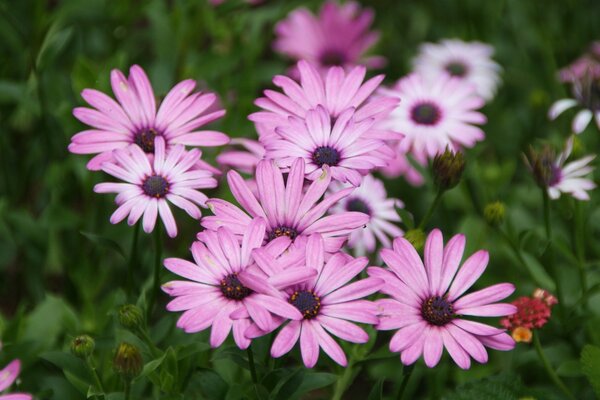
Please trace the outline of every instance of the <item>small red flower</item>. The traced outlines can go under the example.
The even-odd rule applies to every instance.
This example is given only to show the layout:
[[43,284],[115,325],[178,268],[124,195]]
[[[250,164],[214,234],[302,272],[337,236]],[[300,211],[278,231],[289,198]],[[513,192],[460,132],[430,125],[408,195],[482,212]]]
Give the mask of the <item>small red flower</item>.
[[[534,329],[538,329],[544,326],[548,321],[551,316],[551,307],[558,302],[554,296],[542,289],[536,289],[531,297],[524,296],[519,298],[511,303],[517,307],[516,313],[500,320],[500,324],[505,328],[511,331],[513,338],[517,341],[531,342],[531,335],[522,335],[522,333]],[[518,336],[518,340],[515,336]]]

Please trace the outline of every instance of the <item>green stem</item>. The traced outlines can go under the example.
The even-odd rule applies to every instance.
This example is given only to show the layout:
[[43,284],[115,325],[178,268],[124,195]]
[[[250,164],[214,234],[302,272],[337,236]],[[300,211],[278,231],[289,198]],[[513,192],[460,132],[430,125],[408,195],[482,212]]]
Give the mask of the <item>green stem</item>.
[[[587,275],[585,269],[585,249],[584,238],[585,230],[583,216],[583,211],[579,201],[575,200],[575,213],[574,236],[574,245],[576,253],[578,270],[579,274],[582,295],[582,299],[587,291]],[[587,308],[587,298],[583,304],[584,308]]]
[[161,224],[157,223],[155,228],[154,237],[154,242],[155,256],[154,263],[153,284],[152,291],[150,295],[150,300],[148,306],[147,312],[147,316],[146,320],[149,322],[151,318],[154,307],[156,303],[160,288],[160,279],[161,259],[162,255]]
[[127,380],[126,378],[124,386],[125,396],[125,400],[130,400],[131,394],[131,382],[128,378]]
[[403,369],[403,379],[400,388],[397,399],[402,400],[411,376],[414,369],[414,364],[410,364],[412,365],[406,366]]
[[141,222],[136,223],[133,231],[133,235],[131,249],[129,257],[127,277],[127,296],[131,298],[133,294],[133,289],[134,273],[137,266],[137,253],[139,232],[140,228]]
[[441,201],[442,196],[444,192],[444,190],[440,189],[439,188],[434,199],[427,212],[421,221],[418,227],[418,229],[423,229],[431,217]]
[[141,328],[143,329],[137,329],[139,335],[149,348],[153,356],[156,358],[160,357],[160,356],[162,352],[153,342],[145,330],[145,328]]
[[354,378],[359,371],[361,367],[354,368],[354,362],[351,357],[348,363],[348,365],[344,368],[343,373],[339,379],[337,380],[333,395],[331,399],[334,400],[341,400],[345,392],[351,384]]
[[554,260],[552,237],[552,229],[550,217],[550,202],[547,190],[542,188],[544,215],[544,220],[546,235],[546,237],[548,244],[546,261],[556,286],[556,293],[558,301],[558,307],[561,318],[564,323],[565,313],[565,308],[562,281],[559,276],[559,272],[555,265]]
[[86,356],[86,363],[91,372],[92,376],[94,380],[95,384],[102,393],[104,393],[104,388],[93,362],[93,361],[89,355],[87,358]]
[[548,241],[549,243],[552,239],[552,231],[550,219],[550,203],[548,194],[546,189],[543,188],[542,191],[543,197],[544,219],[546,235]]
[[533,332],[533,338],[534,346],[539,358],[543,365],[548,375],[555,385],[570,399],[575,400],[575,398],[573,395],[553,369],[548,360],[544,352],[542,347],[538,336],[539,332]]
[[247,353],[249,366],[252,380],[255,385],[258,384],[258,380],[256,370],[254,359],[253,352],[250,346],[247,349]]

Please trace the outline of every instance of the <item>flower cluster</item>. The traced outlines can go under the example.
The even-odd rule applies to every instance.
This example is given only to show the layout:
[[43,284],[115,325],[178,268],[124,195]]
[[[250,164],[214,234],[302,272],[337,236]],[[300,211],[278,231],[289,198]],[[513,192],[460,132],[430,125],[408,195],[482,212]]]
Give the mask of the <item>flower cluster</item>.
[[520,297],[511,303],[517,308],[516,313],[500,320],[502,326],[510,331],[514,340],[518,342],[530,342],[532,338],[532,330],[542,328],[548,321],[551,316],[551,310],[553,305],[557,304],[557,299],[552,295],[546,291],[541,289],[536,289],[531,297],[526,296]]

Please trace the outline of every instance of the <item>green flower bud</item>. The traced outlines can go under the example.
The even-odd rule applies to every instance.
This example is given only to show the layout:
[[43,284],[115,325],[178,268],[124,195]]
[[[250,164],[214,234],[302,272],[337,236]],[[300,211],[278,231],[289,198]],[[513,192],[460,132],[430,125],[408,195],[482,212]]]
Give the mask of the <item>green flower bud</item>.
[[122,342],[117,349],[113,361],[114,370],[125,379],[133,379],[141,372],[143,365],[143,360],[139,349],[135,346],[126,342]]
[[504,220],[505,214],[505,204],[499,201],[491,203],[487,204],[484,209],[484,217],[487,223],[493,226],[497,226],[501,224]]
[[138,306],[131,304],[127,304],[120,307],[118,311],[118,318],[121,325],[127,329],[131,330],[135,330],[143,328],[144,317],[142,311]]
[[422,229],[412,229],[404,233],[404,239],[405,239],[410,242],[417,251],[419,251],[423,248],[426,238],[426,236]]
[[436,155],[433,161],[433,173],[435,185],[442,190],[448,190],[454,187],[459,183],[465,167],[465,162],[463,154],[460,152],[453,152],[447,148],[443,153]]
[[93,353],[95,346],[95,342],[93,338],[87,335],[79,335],[72,340],[71,345],[71,353],[80,358],[85,358],[89,356]]

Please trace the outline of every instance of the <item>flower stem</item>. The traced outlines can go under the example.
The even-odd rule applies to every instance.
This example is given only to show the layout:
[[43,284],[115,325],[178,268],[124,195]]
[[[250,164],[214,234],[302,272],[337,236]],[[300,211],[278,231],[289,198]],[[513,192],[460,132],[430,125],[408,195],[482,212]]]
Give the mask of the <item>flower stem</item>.
[[444,190],[439,188],[434,199],[427,212],[421,221],[418,227],[418,229],[423,229],[431,217],[441,201],[442,196],[444,192]]
[[127,277],[127,287],[126,285],[127,292],[127,296],[131,297],[133,293],[133,282],[134,272],[137,266],[137,253],[139,232],[140,228],[141,222],[140,223],[136,223],[133,231],[133,235],[131,249],[129,257]]
[[552,239],[552,230],[550,220],[550,203],[548,194],[546,189],[542,189],[543,199],[544,217],[546,236],[549,243]]
[[162,251],[161,228],[159,223],[156,224],[154,235],[155,242],[154,244],[155,254],[154,265],[153,284],[152,291],[150,295],[150,300],[148,305],[146,321],[150,321],[150,317],[152,316],[152,312],[158,296],[160,288],[160,274]]
[[412,364],[408,366],[404,366],[403,371],[403,379],[399,390],[397,400],[402,400],[403,399],[404,393],[409,382],[411,376],[414,369],[414,364]]
[[534,346],[539,357],[548,375],[555,385],[570,399],[575,400],[575,398],[573,395],[553,369],[548,360],[544,352],[539,339],[538,332],[534,332],[533,337]]
[[124,388],[125,396],[124,395],[125,400],[130,400],[131,394],[131,381],[128,379],[126,379],[124,384]]
[[560,315],[564,323],[565,312],[565,308],[563,292],[562,281],[559,276],[559,272],[554,263],[553,247],[552,242],[552,229],[550,217],[550,202],[547,190],[542,187],[544,218],[545,228],[548,245],[547,253],[548,251],[547,261],[551,274],[556,286],[556,291]]
[[[104,393],[104,388],[93,362],[93,361],[90,356],[89,356],[85,358],[85,360],[87,365],[90,370],[95,383],[95,384],[102,393]],[[99,397],[100,399],[100,396],[96,396]]]
[[354,362],[351,357],[347,366],[344,368],[343,373],[337,381],[332,398],[332,400],[341,400],[345,392],[352,383],[353,379],[361,368],[360,366],[354,368]]
[[253,352],[250,346],[249,346],[246,351],[247,351],[248,361],[252,380],[255,385],[258,384],[258,380],[256,370],[254,359]]
[[[585,269],[585,249],[584,238],[585,230],[583,218],[583,211],[579,201],[575,200],[575,207],[574,214],[575,212],[574,235],[574,244],[576,255],[581,287],[582,297],[583,298],[587,291],[587,275]],[[584,300],[583,307],[587,308],[587,299]]]

